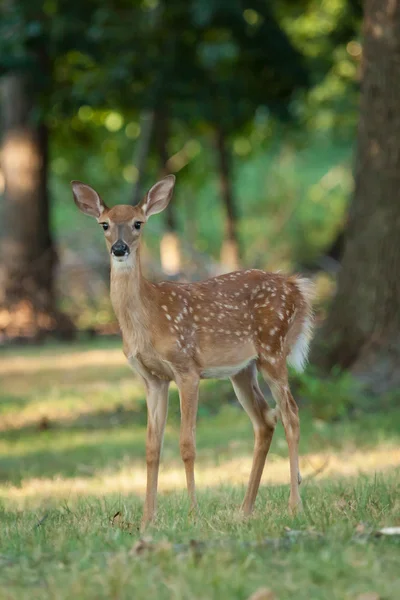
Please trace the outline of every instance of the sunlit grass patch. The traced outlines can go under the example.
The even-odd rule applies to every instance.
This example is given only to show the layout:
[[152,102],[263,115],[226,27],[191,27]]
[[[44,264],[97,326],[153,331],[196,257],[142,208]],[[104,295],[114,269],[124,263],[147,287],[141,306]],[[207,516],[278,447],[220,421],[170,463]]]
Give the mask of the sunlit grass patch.
[[[392,524],[398,517],[397,475],[390,475],[341,482],[309,483],[304,513],[294,518],[286,512],[287,488],[282,486],[262,490],[253,517],[244,520],[237,509],[242,491],[234,487],[224,486],[203,491],[199,493],[200,512],[197,518],[188,518],[186,495],[182,492],[161,496],[156,524],[147,531],[145,543],[138,545],[141,502],[135,495],[128,498],[117,495],[99,499],[83,499],[76,503],[64,501],[55,506],[44,505],[33,510],[1,512],[2,526],[1,582],[11,598],[56,598],[62,600],[73,597],[88,599],[101,598],[172,598],[217,599],[222,598],[247,599],[259,586],[267,587],[281,599],[297,597],[301,600],[312,598],[351,599],[366,591],[375,592],[379,597],[394,600],[398,591],[399,575],[398,542],[394,539],[374,537],[374,532],[383,525]],[[113,515],[120,511],[121,520],[113,525]]]
[[[119,341],[100,341],[84,344],[2,352],[0,371],[0,518],[1,529],[0,596],[11,600],[140,598],[207,600],[226,598],[245,600],[257,589],[265,586],[279,599],[355,600],[368,591],[385,600],[397,600],[400,581],[399,540],[374,536],[379,527],[400,525],[400,410],[362,415],[329,423],[316,418],[308,409],[302,409],[301,468],[304,479],[301,489],[305,512],[293,518],[287,511],[289,472],[286,443],[281,424],[277,427],[252,518],[244,519],[239,510],[251,467],[253,436],[250,421],[236,402],[229,382],[202,382],[197,436],[198,450],[196,469],[200,512],[196,518],[189,517],[183,465],[179,455],[179,404],[176,388],[172,386],[169,418],[164,445],[160,479],[159,509],[155,523],[146,534],[148,540],[138,546],[145,481],[145,400],[142,387],[125,364]],[[112,522],[117,511],[120,519]]]

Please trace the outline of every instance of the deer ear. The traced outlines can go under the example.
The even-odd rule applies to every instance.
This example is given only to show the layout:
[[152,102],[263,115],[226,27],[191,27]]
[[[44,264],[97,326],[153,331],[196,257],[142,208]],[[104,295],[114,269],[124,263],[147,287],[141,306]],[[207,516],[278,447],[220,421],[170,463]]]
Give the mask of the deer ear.
[[71,184],[75,203],[77,206],[83,213],[96,218],[99,218],[106,208],[107,208],[96,191],[89,186],[79,181],[72,181]]
[[171,199],[176,179],[174,175],[168,175],[153,186],[148,192],[143,201],[139,205],[147,217],[162,211],[167,207]]

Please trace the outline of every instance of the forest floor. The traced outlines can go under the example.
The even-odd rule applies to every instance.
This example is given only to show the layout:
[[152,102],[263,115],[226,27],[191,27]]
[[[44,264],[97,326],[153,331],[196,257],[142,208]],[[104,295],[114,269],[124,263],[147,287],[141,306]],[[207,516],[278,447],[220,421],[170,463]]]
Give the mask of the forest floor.
[[99,340],[86,343],[0,350],[0,597],[9,600],[61,599],[213,599],[246,600],[260,588],[266,588],[257,599],[391,600],[400,597],[400,537],[378,534],[382,527],[400,526],[400,410],[366,414],[329,424],[314,418],[306,409],[302,410],[301,454],[303,514],[292,518],[287,511],[289,473],[286,445],[281,425],[276,430],[253,517],[244,519],[238,510],[250,470],[253,437],[249,420],[235,401],[229,382],[203,382],[198,425],[198,456],[196,466],[200,510],[197,518],[189,517],[183,470],[178,450],[179,410],[176,388],[172,390],[160,479],[159,511],[155,524],[142,539],[138,530],[145,483],[145,403],[141,386],[125,364],[119,341]]

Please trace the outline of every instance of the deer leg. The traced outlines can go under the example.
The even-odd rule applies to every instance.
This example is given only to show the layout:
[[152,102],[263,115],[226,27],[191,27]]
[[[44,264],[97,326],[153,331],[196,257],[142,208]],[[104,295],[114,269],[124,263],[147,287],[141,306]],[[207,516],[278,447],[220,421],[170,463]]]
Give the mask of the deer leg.
[[196,423],[198,404],[198,398],[199,380],[197,376],[192,378],[185,378],[178,382],[180,398],[181,419],[180,438],[180,452],[185,467],[187,487],[190,503],[190,512],[195,511],[197,506],[194,472],[194,465],[196,454]]
[[251,513],[253,509],[268,452],[270,447],[275,427],[276,421],[275,411],[269,407],[258,385],[255,365],[251,365],[233,377],[231,379],[237,398],[247,413],[253,425],[255,440],[252,467],[248,485],[244,500],[241,507],[242,511],[247,515]]
[[147,396],[147,407],[148,413],[146,447],[147,479],[146,495],[142,523],[142,529],[144,529],[148,523],[152,521],[155,515],[160,457],[168,408],[168,394],[169,382],[152,380],[151,382],[146,382]]
[[289,509],[293,513],[301,509],[301,500],[299,492],[299,485],[301,481],[299,466],[299,454],[298,450],[300,435],[300,424],[297,405],[290,391],[288,381],[286,366],[278,373],[276,369],[262,366],[261,371],[269,385],[273,396],[277,404],[282,421],[288,446],[290,465],[290,488]]

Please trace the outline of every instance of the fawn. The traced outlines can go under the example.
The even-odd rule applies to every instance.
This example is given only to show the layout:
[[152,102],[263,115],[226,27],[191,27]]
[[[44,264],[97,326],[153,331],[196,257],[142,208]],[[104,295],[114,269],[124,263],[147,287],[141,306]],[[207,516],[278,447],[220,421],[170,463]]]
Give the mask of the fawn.
[[[312,331],[312,308],[313,284],[307,279],[251,269],[234,272],[194,283],[150,282],[142,276],[140,261],[140,238],[147,219],[165,209],[170,202],[176,179],[170,174],[154,185],[137,206],[119,205],[109,209],[94,189],[78,181],[71,182],[75,203],[83,213],[95,217],[103,229],[111,261],[111,301],[122,332],[124,352],[130,365],[140,376],[146,389],[148,416],[146,447],[147,485],[142,524],[143,528],[154,518],[155,512],[160,456],[167,414],[169,382],[175,381],[179,390],[181,415],[180,452],[184,463],[191,509],[196,509],[196,497],[194,471],[199,381],[204,378],[230,378],[236,395],[252,422],[255,439],[253,460],[249,482],[242,507],[246,515],[252,512],[277,419],[281,417],[288,445],[290,464],[290,489],[289,508],[293,511],[301,507],[298,450],[300,431],[297,405],[291,394],[288,383],[287,361],[300,371],[305,365]],[[276,408],[270,408],[263,396],[257,381],[257,370],[265,377],[276,403]]]

